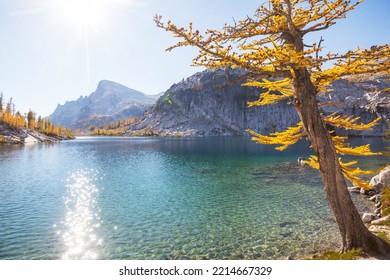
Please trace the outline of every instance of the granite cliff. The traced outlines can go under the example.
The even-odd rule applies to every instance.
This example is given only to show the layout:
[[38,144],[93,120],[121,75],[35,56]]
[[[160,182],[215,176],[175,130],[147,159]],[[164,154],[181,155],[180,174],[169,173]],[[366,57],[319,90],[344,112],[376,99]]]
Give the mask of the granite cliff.
[[[261,133],[266,134],[275,131],[280,131],[298,122],[298,116],[294,108],[286,102],[280,102],[279,104],[248,108],[246,102],[258,99],[261,89],[240,86],[243,82],[234,82],[243,72],[239,70],[224,70],[220,69],[215,71],[207,70],[197,73],[183,81],[172,86],[159,99],[137,122],[128,128],[128,134],[133,135],[187,136],[194,135],[241,135],[246,134],[246,129],[250,128]],[[320,97],[321,101],[331,101],[332,105],[321,107],[326,114],[336,111],[345,114],[353,114],[360,117],[363,122],[371,121],[378,116],[382,117],[380,124],[376,126],[374,130],[361,132],[352,130],[340,133],[359,136],[382,136],[386,127],[386,121],[390,120],[390,96],[383,93],[379,93],[378,88],[390,87],[390,83],[384,80],[372,79],[360,81],[351,81],[342,79],[334,83],[332,92]]]
[[155,103],[157,96],[149,96],[114,82],[103,80],[98,85],[96,90],[88,96],[80,96],[80,98],[74,101],[68,101],[63,105],[58,105],[55,111],[49,117],[53,124],[71,128],[78,128],[87,127],[90,125],[101,125],[112,121],[116,122],[119,119],[125,119],[137,116],[141,116],[145,110]]

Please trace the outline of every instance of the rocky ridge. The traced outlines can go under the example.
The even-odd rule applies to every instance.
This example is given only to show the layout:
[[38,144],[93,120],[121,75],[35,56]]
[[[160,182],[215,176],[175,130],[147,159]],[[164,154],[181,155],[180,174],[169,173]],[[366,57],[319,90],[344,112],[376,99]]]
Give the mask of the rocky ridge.
[[171,136],[175,135],[186,136],[231,135],[243,135],[248,128],[266,133],[283,129],[298,122],[298,117],[294,108],[283,102],[273,105],[248,108],[246,102],[257,100],[262,90],[242,86],[242,82],[234,82],[243,72],[239,70],[224,70],[220,69],[215,71],[203,71],[192,76],[168,89],[155,105],[142,116],[138,122],[129,128],[130,133],[140,134],[144,132],[164,136]]
[[96,125],[96,126],[114,121],[115,122],[121,119],[125,119],[137,116],[141,116],[145,110],[155,103],[157,96],[149,96],[114,82],[103,80],[98,85],[95,91],[88,96],[82,96],[78,99],[73,101],[68,101],[62,105],[58,105],[55,111],[49,117],[53,124],[71,128],[78,128],[87,127],[90,125]]
[[[215,71],[207,70],[197,73],[183,81],[172,86],[160,98],[153,107],[146,111],[139,121],[128,128],[129,135],[189,136],[218,135],[245,135],[248,128],[264,134],[276,131],[281,131],[288,127],[296,124],[299,120],[295,110],[287,101],[272,105],[248,108],[246,102],[257,100],[262,89],[241,86],[242,82],[235,81],[243,74],[243,70],[227,70],[219,69]],[[379,116],[383,119],[372,131],[348,131],[336,130],[340,134],[354,136],[383,136],[386,126],[386,122],[390,120],[390,96],[377,90],[390,86],[390,82],[383,79],[372,79],[360,81],[342,79],[333,84],[333,91],[319,97],[319,101],[332,103],[328,106],[321,107],[324,113],[329,114],[336,111],[342,114],[360,116],[362,122],[369,122]]]
[[384,198],[382,192],[383,188],[390,188],[390,165],[384,168],[376,175],[370,180],[370,185],[373,189],[367,190],[357,187],[350,187],[348,188],[351,193],[357,193],[362,195],[367,196],[372,203],[372,211],[362,213],[362,219],[371,232],[384,236],[388,240],[390,240],[390,216],[388,213],[389,201]]

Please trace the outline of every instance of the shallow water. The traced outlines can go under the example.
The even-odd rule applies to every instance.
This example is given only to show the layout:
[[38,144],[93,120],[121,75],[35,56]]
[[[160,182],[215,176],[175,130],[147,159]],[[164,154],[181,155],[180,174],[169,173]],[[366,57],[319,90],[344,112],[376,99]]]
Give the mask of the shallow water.
[[[73,141],[62,142],[54,145],[43,144],[20,146],[0,146],[0,259],[283,259],[289,256],[296,257],[314,252],[320,248],[339,245],[338,231],[328,208],[320,178],[317,172],[308,168],[301,168],[296,164],[297,157],[309,155],[307,143],[300,143],[284,152],[276,152],[272,147],[255,144],[247,138],[239,137],[186,138],[182,139],[84,137]],[[386,162],[384,157],[372,157],[361,165],[375,168]],[[357,194],[353,198],[361,211],[369,210],[371,205]],[[379,139],[355,139],[355,143],[369,140],[377,151],[386,145]]]

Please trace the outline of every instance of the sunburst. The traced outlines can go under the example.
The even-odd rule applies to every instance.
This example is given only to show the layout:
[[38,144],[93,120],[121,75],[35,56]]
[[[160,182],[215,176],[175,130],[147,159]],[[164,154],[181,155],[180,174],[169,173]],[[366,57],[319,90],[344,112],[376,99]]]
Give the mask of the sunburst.
[[57,10],[58,14],[60,20],[66,22],[78,31],[84,32],[92,29],[93,30],[98,31],[108,20],[110,7],[111,7],[109,0],[56,0],[54,5]]

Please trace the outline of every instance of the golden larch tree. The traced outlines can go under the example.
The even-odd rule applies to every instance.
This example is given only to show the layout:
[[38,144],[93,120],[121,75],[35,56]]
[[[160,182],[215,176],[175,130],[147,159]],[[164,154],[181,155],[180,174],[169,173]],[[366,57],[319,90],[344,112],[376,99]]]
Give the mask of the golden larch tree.
[[388,76],[390,72],[390,45],[373,46],[369,49],[361,49],[351,50],[344,54],[330,53],[323,55],[322,38],[317,42],[306,42],[304,39],[307,34],[328,29],[363,1],[321,0],[270,0],[259,7],[251,17],[235,22],[231,26],[225,25],[222,30],[208,30],[203,34],[193,28],[191,22],[188,28],[179,27],[169,21],[163,22],[161,16],[155,16],[156,25],[168,31],[181,40],[167,51],[182,46],[196,46],[199,50],[199,55],[193,60],[193,64],[210,68],[238,68],[246,70],[243,76],[245,86],[265,88],[269,90],[259,96],[259,100],[247,104],[251,107],[277,103],[282,100],[289,100],[291,105],[295,107],[300,119],[299,123],[283,132],[276,132],[266,136],[249,130],[254,140],[265,144],[279,144],[278,150],[282,150],[302,138],[308,139],[315,154],[307,162],[310,166],[319,169],[327,198],[340,232],[342,241],[341,251],[345,252],[354,248],[362,248],[364,252],[382,258],[390,258],[390,245],[370,232],[364,224],[348,192],[346,179],[363,188],[369,188],[367,182],[359,177],[369,173],[355,166],[356,161],[346,162],[341,159],[342,155],[366,156],[375,154],[370,149],[369,145],[351,147],[347,137],[336,136],[328,127],[358,130],[366,130],[372,128],[380,119],[365,124],[360,122],[358,117],[337,114],[325,115],[321,113],[318,95],[329,92],[333,81],[352,75],[371,76]]

